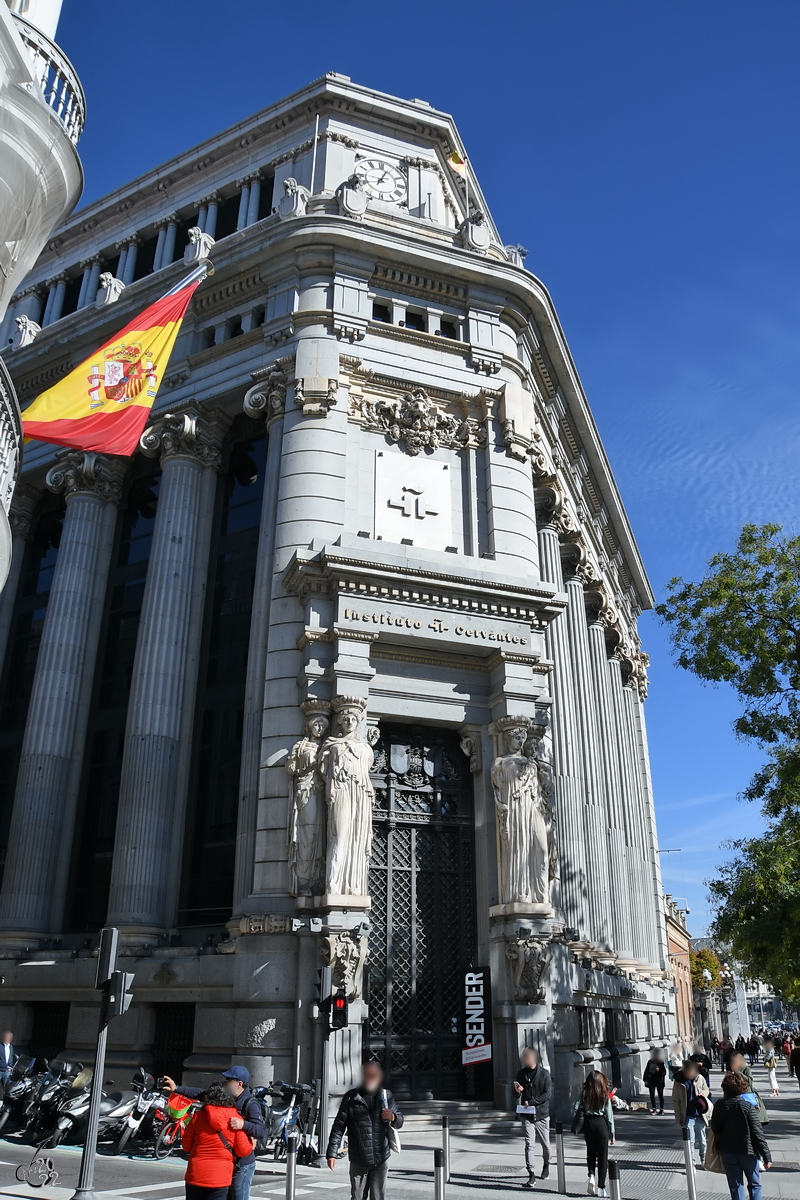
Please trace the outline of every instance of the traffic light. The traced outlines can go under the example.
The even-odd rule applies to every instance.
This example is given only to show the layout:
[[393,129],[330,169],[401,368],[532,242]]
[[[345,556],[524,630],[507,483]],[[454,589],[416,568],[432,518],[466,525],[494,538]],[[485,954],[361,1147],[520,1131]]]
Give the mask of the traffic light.
[[339,1030],[347,1027],[348,1023],[348,1002],[346,996],[341,993],[337,993],[331,998],[330,1011],[330,1026],[332,1030]]
[[109,981],[107,1009],[108,1018],[122,1015],[127,1011],[133,998],[129,990],[133,983],[135,977],[133,973],[129,973],[116,969],[112,974]]

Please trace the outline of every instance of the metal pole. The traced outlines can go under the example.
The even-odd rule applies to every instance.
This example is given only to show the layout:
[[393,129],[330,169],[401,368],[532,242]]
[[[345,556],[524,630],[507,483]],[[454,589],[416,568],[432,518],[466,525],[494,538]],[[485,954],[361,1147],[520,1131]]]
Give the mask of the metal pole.
[[611,1200],[621,1200],[620,1172],[618,1163],[614,1160],[610,1160],[608,1166],[608,1172],[610,1196]]
[[434,1149],[434,1194],[435,1200],[445,1200],[445,1180],[444,1155],[442,1149]]
[[682,1132],[687,1184],[687,1189],[689,1200],[697,1200],[697,1194],[695,1172],[693,1157],[693,1144],[691,1138],[691,1132],[688,1127],[683,1127]]
[[[325,1153],[327,1148],[330,1093],[329,1055],[331,1050],[330,1041],[329,1016],[326,1008],[322,1020],[322,1052],[321,1079],[319,1099],[318,1142],[318,1152],[315,1163],[320,1167],[326,1166]],[[322,972],[321,983],[321,997],[323,1002],[330,998],[332,984],[330,967],[325,967]]]
[[315,126],[313,142],[312,161],[311,183],[309,191],[312,196],[314,195],[316,172],[316,164],[319,128],[319,114],[317,114],[315,120]]
[[296,1128],[289,1131],[287,1139],[286,1181],[285,1194],[285,1200],[295,1200],[295,1196],[297,1161],[298,1135]]
[[563,1123],[556,1123],[556,1147],[557,1169],[557,1190],[559,1194],[566,1194],[566,1186],[563,1125]]
[[[108,1017],[108,990],[101,996],[100,1021],[85,1138],[77,1188],[70,1200],[96,1200],[93,1186],[99,1124],[99,1115],[106,1055]],[[119,932],[115,927],[104,927],[101,931],[95,988],[100,989],[107,985],[116,968]]]
[[449,1116],[443,1114],[442,1121],[442,1146],[445,1183],[449,1183],[451,1174],[450,1159],[450,1139]]

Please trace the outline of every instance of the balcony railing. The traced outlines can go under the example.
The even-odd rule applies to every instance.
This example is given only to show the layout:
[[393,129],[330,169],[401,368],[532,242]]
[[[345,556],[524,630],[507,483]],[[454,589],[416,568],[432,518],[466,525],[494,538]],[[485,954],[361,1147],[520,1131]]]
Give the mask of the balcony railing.
[[78,77],[71,63],[55,43],[19,15],[13,13],[13,18],[19,33],[33,61],[35,73],[40,85],[45,101],[62,122],[73,144],[77,143],[85,124],[85,97]]

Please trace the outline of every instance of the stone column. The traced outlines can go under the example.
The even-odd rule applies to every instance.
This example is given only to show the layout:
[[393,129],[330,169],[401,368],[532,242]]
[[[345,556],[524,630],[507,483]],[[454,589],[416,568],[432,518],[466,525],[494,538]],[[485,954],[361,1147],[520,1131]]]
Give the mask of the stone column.
[[595,704],[598,720],[600,757],[599,764],[604,783],[606,835],[603,842],[608,857],[612,915],[613,919],[612,946],[622,966],[635,965],[631,924],[631,915],[624,828],[621,801],[621,789],[615,730],[613,719],[604,624],[598,619],[592,619],[589,626],[589,643]]
[[71,452],[61,456],[46,478],[51,491],[66,493],[67,508],[42,636],[25,732],[10,831],[6,870],[0,900],[0,938],[8,943],[55,931],[51,916],[61,910],[66,872],[58,870],[70,857],[74,815],[106,586],[125,463],[93,453]]
[[512,574],[528,577],[539,575],[539,561],[532,474],[529,460],[525,454],[507,446],[504,440],[504,434],[499,421],[491,417],[487,420],[486,471],[487,514],[490,547],[495,559],[502,562]]
[[248,220],[250,193],[250,185],[247,179],[236,180],[236,185],[240,190],[240,202],[237,223],[237,230],[242,230],[247,226]]
[[222,441],[228,420],[220,414],[203,416],[193,408],[179,415],[167,414],[144,432],[140,444],[146,455],[161,459],[162,478],[135,656],[124,747],[108,920],[129,935],[154,940],[174,919],[173,907],[179,879],[203,608],[207,581],[209,543]]
[[642,795],[646,857],[648,862],[647,881],[651,909],[656,915],[656,927],[653,963],[663,970],[667,967],[669,960],[667,937],[662,907],[663,888],[661,874],[654,801],[642,697],[646,690],[646,657],[642,655],[638,677],[625,691],[630,712],[637,758],[638,777]]
[[41,495],[36,489],[20,481],[16,486],[8,515],[12,536],[11,562],[6,582],[0,596],[0,676],[2,671],[22,568],[27,544],[33,525],[34,511]]
[[46,282],[49,292],[42,325],[47,326],[59,320],[62,314],[68,280],[69,278],[66,273],[61,273]]
[[257,222],[259,213],[261,186],[261,172],[255,172],[250,178],[250,192],[248,204],[247,221],[248,226]]
[[643,886],[643,841],[639,816],[639,800],[634,772],[633,748],[628,739],[628,721],[622,682],[622,665],[618,652],[608,660],[609,682],[621,787],[620,797],[625,838],[626,876],[629,880],[630,911],[634,954],[641,964],[649,963],[646,945],[646,930],[650,897],[645,894]]
[[158,235],[153,270],[157,271],[172,263],[174,256],[178,217],[173,213],[161,219],[155,223],[158,230]]
[[250,631],[244,706],[240,774],[240,800],[238,817],[233,912],[234,917],[241,915],[243,902],[252,891],[261,754],[261,735],[264,705],[267,648],[270,620],[278,484],[280,476],[286,390],[286,377],[283,371],[269,366],[258,373],[264,376],[247,393],[244,400],[244,411],[254,419],[266,415],[268,443]]
[[600,734],[592,677],[583,583],[579,578],[572,578],[565,584],[568,597],[567,621],[579,740],[585,784],[584,817],[584,844],[595,852],[586,861],[591,863],[591,875],[587,882],[585,899],[591,941],[612,960],[611,946],[612,926],[610,884],[611,873],[606,850],[606,821],[603,777],[600,765]]
[[[589,876],[584,822],[585,784],[573,673],[571,669],[568,621],[566,614],[561,614],[548,626],[546,637],[547,652],[552,664],[554,783],[555,787],[556,833],[562,901],[566,925],[578,930],[579,937],[589,940]],[[558,531],[555,524],[549,523],[540,528],[539,539],[542,580],[564,591]]]
[[78,309],[94,304],[97,296],[102,259],[100,255],[95,255],[81,263],[84,273],[78,305]]
[[123,263],[122,257],[118,270],[118,276],[126,286],[129,286],[134,280],[138,251],[139,241],[138,235],[134,235],[119,244],[124,247],[125,258]]
[[209,237],[214,238],[216,233],[216,225],[219,206],[222,202],[220,195],[215,192],[206,197],[207,211],[206,218],[203,230]]

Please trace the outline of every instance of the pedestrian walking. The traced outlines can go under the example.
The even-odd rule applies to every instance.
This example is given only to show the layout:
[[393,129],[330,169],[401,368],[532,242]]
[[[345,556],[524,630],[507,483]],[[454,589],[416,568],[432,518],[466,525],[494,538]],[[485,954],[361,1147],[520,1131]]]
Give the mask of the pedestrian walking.
[[583,1085],[580,1097],[574,1107],[573,1132],[583,1132],[587,1153],[587,1195],[605,1197],[608,1165],[608,1147],[615,1142],[615,1126],[608,1079],[600,1071],[592,1071],[587,1077]]
[[690,1059],[683,1064],[682,1069],[675,1074],[672,1095],[675,1120],[678,1125],[689,1130],[689,1138],[693,1151],[696,1140],[701,1167],[705,1163],[707,1137],[706,1132],[711,1110],[710,1094],[708,1084],[700,1072],[698,1063]]
[[712,1064],[711,1058],[708,1056],[700,1045],[696,1043],[691,1054],[689,1056],[690,1060],[696,1062],[699,1067],[700,1073],[705,1079],[710,1088],[710,1076]]
[[332,1171],[335,1167],[343,1138],[347,1133],[351,1191],[351,1200],[384,1200],[386,1181],[391,1151],[389,1137],[389,1127],[401,1129],[403,1118],[390,1091],[384,1089],[384,1073],[378,1062],[369,1062],[363,1065],[361,1085],[345,1093],[332,1127],[326,1152],[327,1164]]
[[792,1042],[787,1033],[784,1037],[781,1048],[785,1059],[787,1070],[791,1076],[792,1072],[791,1061]]
[[764,1041],[764,1066],[767,1070],[769,1083],[772,1088],[772,1093],[775,1098],[780,1095],[777,1075],[778,1057],[776,1048],[773,1039],[768,1037]]
[[765,1105],[756,1090],[751,1069],[745,1062],[744,1055],[734,1051],[729,1060],[731,1072],[741,1075],[747,1085],[747,1091],[752,1093],[755,1097],[755,1102],[758,1109],[758,1116],[762,1125],[768,1123],[769,1119]]
[[220,1084],[212,1084],[201,1094],[202,1104],[182,1132],[182,1146],[189,1156],[185,1179],[186,1200],[226,1200],[233,1179],[236,1161],[253,1153],[253,1140],[238,1126],[235,1098]]
[[666,1068],[658,1049],[653,1049],[644,1070],[643,1081],[649,1092],[651,1115],[664,1115],[663,1100],[666,1077]]
[[549,1178],[551,1153],[550,1138],[550,1119],[549,1115],[553,1089],[551,1074],[539,1063],[537,1052],[527,1046],[521,1054],[522,1067],[515,1080],[514,1086],[518,1101],[518,1112],[521,1107],[531,1108],[531,1114],[520,1113],[525,1142],[525,1162],[529,1177],[523,1188],[532,1189],[535,1185],[535,1150],[537,1141],[541,1146],[543,1156],[541,1179]]
[[789,1061],[789,1066],[790,1074],[794,1076],[800,1084],[800,1039],[795,1038],[790,1052]]
[[0,1083],[4,1089],[10,1080],[13,1066],[17,1056],[13,1044],[13,1032],[7,1029],[2,1035],[2,1041],[0,1041]]
[[716,1104],[711,1119],[711,1127],[727,1178],[732,1200],[745,1200],[744,1183],[746,1179],[749,1200],[762,1200],[759,1159],[767,1170],[771,1168],[771,1155],[753,1104],[744,1098],[746,1082],[740,1074],[729,1071],[722,1080],[723,1099]]
[[[221,1073],[225,1083],[221,1085],[230,1097],[237,1111],[232,1117],[231,1129],[243,1131],[251,1140],[251,1149],[247,1154],[237,1158],[231,1189],[231,1200],[249,1200],[251,1185],[255,1170],[255,1144],[266,1136],[262,1111],[250,1089],[250,1073],[244,1066],[235,1065]],[[178,1089],[173,1079],[166,1075],[163,1080],[163,1090],[169,1092],[177,1090],[189,1099],[195,1099],[204,1096],[204,1089],[182,1086]]]

